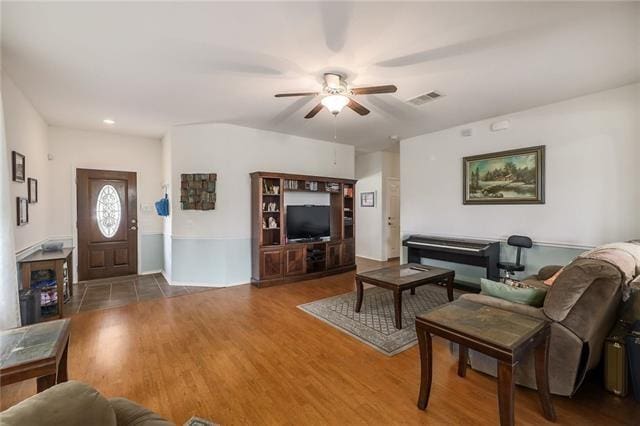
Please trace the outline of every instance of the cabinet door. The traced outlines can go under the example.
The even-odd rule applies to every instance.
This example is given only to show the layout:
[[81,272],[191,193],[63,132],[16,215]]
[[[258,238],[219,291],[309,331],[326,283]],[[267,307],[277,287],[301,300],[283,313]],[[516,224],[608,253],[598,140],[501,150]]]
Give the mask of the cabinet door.
[[266,280],[267,279],[274,279],[281,278],[283,274],[283,249],[264,249],[260,251],[260,279]]
[[304,274],[306,270],[305,251],[305,247],[297,247],[295,248],[289,248],[285,249],[285,275],[293,275]]
[[342,242],[341,249],[341,265],[352,265],[355,261],[355,245],[353,240],[348,240]]
[[327,269],[339,267],[341,263],[341,243],[331,243],[327,245]]

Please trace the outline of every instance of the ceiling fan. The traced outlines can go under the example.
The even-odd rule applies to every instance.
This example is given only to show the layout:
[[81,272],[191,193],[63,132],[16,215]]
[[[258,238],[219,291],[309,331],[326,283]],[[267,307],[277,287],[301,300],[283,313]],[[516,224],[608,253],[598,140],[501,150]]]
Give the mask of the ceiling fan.
[[349,88],[346,82],[341,75],[333,73],[326,73],[324,76],[325,83],[322,88],[321,92],[309,92],[287,93],[276,94],[275,97],[314,96],[322,95],[324,96],[321,100],[304,118],[309,119],[315,116],[323,107],[330,111],[333,115],[337,115],[346,106],[362,116],[367,115],[370,111],[362,105],[349,97],[355,95],[376,94],[393,93],[397,91],[397,87],[393,85],[374,86],[355,88]]

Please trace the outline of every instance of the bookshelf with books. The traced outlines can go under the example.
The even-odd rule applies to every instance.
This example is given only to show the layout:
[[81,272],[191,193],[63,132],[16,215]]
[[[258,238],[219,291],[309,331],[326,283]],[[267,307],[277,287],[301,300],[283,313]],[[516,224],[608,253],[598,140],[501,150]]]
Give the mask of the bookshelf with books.
[[345,184],[343,188],[343,214],[344,218],[343,223],[343,235],[345,239],[353,239],[355,234],[354,229],[354,185],[349,184]]
[[[252,283],[260,287],[287,282],[316,278],[355,269],[355,257],[353,196],[356,180],[269,172],[255,172],[251,174],[252,186]],[[287,192],[319,192],[328,194],[330,209],[330,237],[325,237],[322,241],[294,242],[287,241],[285,196]],[[351,194],[350,200],[345,194]]]

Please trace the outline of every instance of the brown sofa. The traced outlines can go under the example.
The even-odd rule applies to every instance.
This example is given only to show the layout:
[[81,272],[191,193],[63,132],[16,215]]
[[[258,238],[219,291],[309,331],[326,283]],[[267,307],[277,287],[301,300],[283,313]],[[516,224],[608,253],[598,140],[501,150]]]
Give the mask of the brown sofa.
[[1,413],[0,422],[1,426],[36,426],[41,425],[58,426],[170,426],[175,424],[164,419],[157,414],[133,402],[123,398],[114,398],[107,400],[96,390],[86,384],[75,381],[69,381],[52,387],[25,400]]
[[[466,294],[460,298],[551,321],[551,330],[549,372],[550,391],[554,394],[566,396],[573,395],[581,384],[587,372],[599,363],[605,338],[615,322],[622,295],[622,287],[626,280],[621,270],[610,262],[585,258],[578,258],[563,269],[547,292],[543,307],[539,308],[511,302],[482,294]],[[531,388],[536,389],[533,356],[529,356],[516,368],[516,383]],[[496,361],[474,351],[470,351],[470,364],[473,369],[496,376]],[[542,282],[556,273],[562,267],[553,265],[541,268],[538,274],[525,280],[529,284],[536,286],[546,286]]]

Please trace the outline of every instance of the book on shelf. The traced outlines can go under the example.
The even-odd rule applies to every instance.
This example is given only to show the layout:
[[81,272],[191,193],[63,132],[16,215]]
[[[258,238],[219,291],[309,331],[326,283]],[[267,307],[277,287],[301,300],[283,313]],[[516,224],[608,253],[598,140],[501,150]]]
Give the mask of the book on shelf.
[[318,182],[312,181],[306,181],[305,184],[305,189],[312,191],[317,191],[318,189]]
[[284,189],[293,190],[297,190],[298,188],[298,181],[296,180],[285,180],[283,185],[284,187]]
[[326,191],[329,192],[339,192],[340,190],[340,185],[339,183],[329,182],[330,183],[326,183]]

